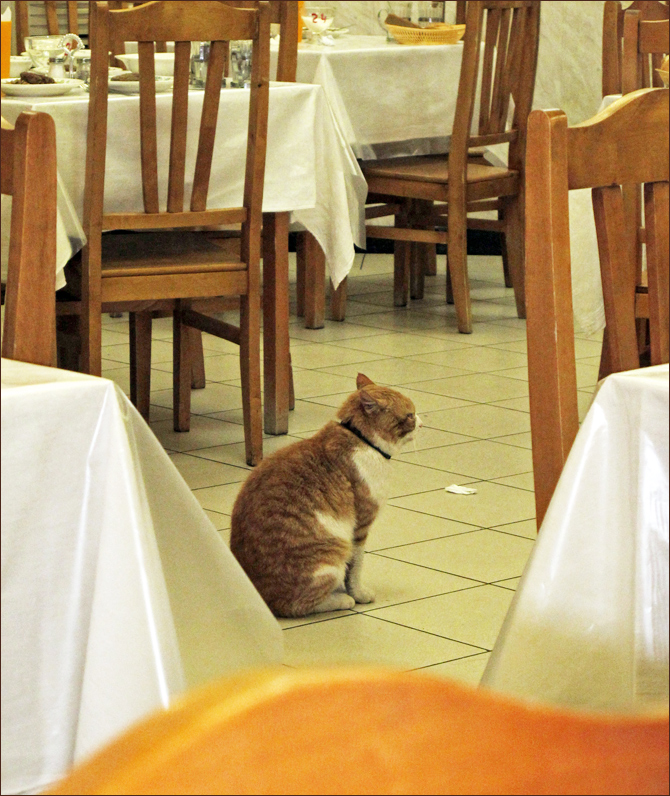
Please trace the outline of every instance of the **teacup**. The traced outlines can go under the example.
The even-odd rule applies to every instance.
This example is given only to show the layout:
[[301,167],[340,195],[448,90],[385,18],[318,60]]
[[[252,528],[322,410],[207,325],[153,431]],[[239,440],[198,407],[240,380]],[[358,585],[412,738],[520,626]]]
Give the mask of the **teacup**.
[[31,57],[26,55],[27,56],[10,56],[10,77],[18,77],[21,73],[30,69],[33,63]]

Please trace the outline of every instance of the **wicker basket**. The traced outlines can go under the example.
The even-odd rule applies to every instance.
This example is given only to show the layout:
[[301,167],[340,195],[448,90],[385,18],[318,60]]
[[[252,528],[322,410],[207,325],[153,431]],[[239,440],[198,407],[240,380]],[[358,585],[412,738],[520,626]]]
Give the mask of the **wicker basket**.
[[465,24],[455,25],[441,25],[433,27],[421,28],[398,26],[388,24],[386,27],[393,37],[399,44],[410,45],[432,45],[455,44],[463,37],[465,30]]

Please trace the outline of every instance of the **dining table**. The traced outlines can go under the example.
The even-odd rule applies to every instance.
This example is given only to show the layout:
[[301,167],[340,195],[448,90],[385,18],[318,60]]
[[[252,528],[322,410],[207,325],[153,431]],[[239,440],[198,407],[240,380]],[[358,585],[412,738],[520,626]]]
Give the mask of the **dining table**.
[[[264,340],[267,349],[278,352],[272,363],[265,360],[265,432],[279,434],[288,432],[288,240],[289,228],[309,231],[324,253],[327,271],[334,286],[340,285],[354,263],[355,245],[365,247],[364,210],[367,187],[356,158],[332,113],[324,91],[318,84],[272,83],[270,89],[267,154],[263,203],[264,221],[274,237],[271,256],[264,263],[264,290],[270,298],[264,302]],[[2,116],[12,124],[23,110],[37,110],[51,114],[56,122],[58,180],[57,289],[65,285],[63,270],[70,258],[84,246],[83,213],[88,94],[82,87],[60,97],[18,96],[1,98]],[[109,94],[105,212],[132,212],[142,209],[141,183],[134,178],[140,170],[140,141],[128,132],[139,128],[139,95]],[[249,92],[240,88],[222,87],[208,207],[240,206],[242,198],[249,103]],[[166,154],[158,169],[159,193],[166,205],[172,94],[168,92],[156,94],[158,149]],[[189,126],[187,166],[194,163],[198,129],[204,91],[193,87],[189,92]],[[2,196],[2,278],[6,275],[11,197]]]
[[669,370],[667,364],[610,375],[601,382],[572,447],[484,673],[480,686],[534,700],[576,708],[629,712],[668,709],[668,658],[669,402]]
[[281,664],[283,655],[281,628],[155,436],[121,390],[111,380],[4,359],[0,363],[1,445],[2,641],[2,794],[37,793],[64,775],[74,765],[144,716],[169,704],[182,693],[212,679],[246,669]]

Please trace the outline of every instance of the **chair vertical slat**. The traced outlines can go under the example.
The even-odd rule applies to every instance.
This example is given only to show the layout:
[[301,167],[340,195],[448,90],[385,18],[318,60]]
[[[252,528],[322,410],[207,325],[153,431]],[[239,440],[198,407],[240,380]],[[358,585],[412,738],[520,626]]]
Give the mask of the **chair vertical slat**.
[[[622,61],[622,93],[626,94],[639,88],[643,87],[641,83],[641,61],[638,52],[640,11],[628,11],[624,16],[624,26],[623,41],[624,55]],[[627,58],[626,54],[627,52],[631,53]]]
[[669,362],[669,319],[668,298],[670,290],[669,277],[669,267],[670,257],[668,232],[669,202],[669,182],[645,184],[645,217],[647,240],[647,258],[651,359],[652,366]]
[[45,0],[45,6],[47,29],[49,35],[57,35],[59,32],[59,27],[56,4],[55,0]]
[[184,186],[188,113],[187,113],[190,72],[190,53],[191,43],[187,41],[175,42],[175,58],[173,92],[170,155],[167,208],[168,212],[182,212],[184,205]]
[[519,79],[516,93],[514,97],[515,106],[513,126],[517,131],[517,139],[510,144],[508,156],[508,168],[519,169],[523,175],[525,164],[525,157],[527,130],[527,120],[532,108],[539,47],[539,34],[541,6],[537,4],[529,7],[525,18],[524,33],[521,48],[521,63],[519,71]]
[[[262,188],[263,180],[258,180],[258,175],[264,174],[265,166],[268,120],[269,80],[264,76],[269,74],[269,65],[270,53],[269,48],[259,48],[259,56],[252,64],[251,82],[259,86],[259,90],[251,99],[249,111],[249,125],[251,129],[257,129],[257,137],[248,139],[244,193],[244,205],[249,208],[249,217],[242,230],[242,257],[251,264],[260,260],[260,230],[262,222]],[[269,6],[261,6],[259,10],[259,31],[256,39],[261,35],[261,27],[270,25]],[[257,247],[259,251],[250,251],[250,246]]]
[[223,42],[218,41],[211,44],[204,95],[194,178],[190,209],[194,211],[201,211],[206,209],[216,127],[217,123],[221,88],[225,58]]
[[487,10],[484,54],[482,64],[482,80],[480,94],[480,106],[479,133],[483,135],[492,132],[490,123],[491,119],[491,93],[495,51],[500,21],[500,9]]
[[278,57],[277,76],[277,81],[295,82],[297,69],[298,21],[298,2],[289,2],[285,1],[279,3],[279,23],[281,27],[281,34]]
[[533,441],[533,463],[537,525],[539,529],[568,454],[578,430],[578,414],[571,279],[567,165],[567,118],[562,111],[535,111],[529,116],[526,180],[526,301],[531,433]]
[[503,100],[503,77],[507,60],[508,40],[512,9],[506,8],[502,10],[498,35],[495,70],[492,97],[490,130],[493,134],[501,131],[501,115]]
[[159,213],[157,162],[156,92],[155,79],[154,42],[138,42],[138,59],[140,100],[141,158],[144,209],[148,213]]
[[67,5],[68,28],[68,32],[79,34],[78,9],[76,0],[68,0]]
[[616,0],[608,0],[604,3],[603,20],[602,51],[602,96],[621,93],[621,39],[618,33],[619,11],[620,3]]
[[15,15],[14,24],[16,28],[16,39],[17,53],[25,52],[25,37],[29,35],[29,12],[27,0],[16,0],[15,5]]
[[619,185],[593,188],[593,206],[598,243],[605,313],[608,320],[608,337],[610,361],[613,373],[640,367],[635,331],[635,285],[636,281],[635,262],[626,243],[626,227],[623,194]]
[[502,133],[506,130],[511,96],[518,94],[518,86],[513,84],[512,80],[520,78],[520,65],[523,54],[523,43],[525,36],[525,27],[529,11],[526,7],[514,10],[509,40],[507,62],[503,74],[502,95],[500,119],[500,129]]
[[83,226],[87,239],[82,256],[82,299],[81,326],[86,332],[82,334],[81,365],[83,372],[100,376],[101,368],[101,261],[102,257],[101,242],[104,201],[104,181],[106,158],[106,147],[96,146],[96,142],[107,140],[108,91],[108,55],[110,44],[110,10],[102,4],[90,3],[90,33],[92,55],[89,111],[88,116]]

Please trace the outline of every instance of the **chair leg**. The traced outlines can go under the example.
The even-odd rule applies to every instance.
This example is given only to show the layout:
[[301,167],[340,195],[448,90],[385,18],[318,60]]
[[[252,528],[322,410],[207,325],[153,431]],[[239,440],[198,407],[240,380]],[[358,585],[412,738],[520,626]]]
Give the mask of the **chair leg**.
[[334,321],[344,321],[346,309],[347,287],[347,278],[345,277],[339,285],[337,289],[333,289],[331,282],[331,319]]
[[193,328],[189,328],[191,368],[191,389],[204,389],[206,385],[206,381],[202,333],[200,330]]
[[446,298],[447,304],[453,305],[454,303],[453,289],[451,279],[451,275],[449,267],[449,258],[447,253],[446,284]]
[[129,312],[130,351],[130,398],[144,419],[149,423],[150,413],[150,388],[152,316],[150,312]]
[[260,333],[260,301],[250,301],[248,296],[242,296],[241,300],[240,313],[240,363],[245,441],[246,462],[250,466],[256,466],[262,459],[263,422],[261,398]]
[[612,367],[610,346],[608,336],[608,331],[606,327],[603,331],[602,346],[599,368],[598,381],[602,380],[608,376],[613,372]]
[[515,294],[515,298],[518,317],[522,319],[526,317],[525,289],[524,199],[522,193],[517,195],[502,198],[505,223],[505,244],[510,275]]
[[[424,296],[425,275],[436,275],[436,245],[429,243],[413,243],[410,267],[410,295],[412,299],[422,300]],[[433,202],[428,200],[414,200],[412,212],[413,216],[411,226],[420,229],[434,229],[426,219],[430,218],[433,208]]]
[[296,240],[296,284],[297,306],[296,311],[297,317],[304,317],[305,313],[305,269],[306,269],[305,232],[298,232]]
[[[396,241],[394,247],[394,306],[402,307],[407,306],[409,299],[410,267],[412,248],[412,244],[404,241]],[[395,217],[395,227],[406,227],[408,223],[409,209],[406,202]]]
[[457,315],[459,333],[472,334],[472,316],[467,267],[467,235],[466,224],[467,216],[465,202],[451,202],[449,212],[448,235],[448,270],[450,275]]
[[[513,288],[513,283],[509,266],[506,235],[502,234],[500,237],[501,241],[502,257],[504,284],[506,288]],[[498,211],[498,220],[504,223],[504,212],[501,207]]]
[[182,323],[182,313],[183,307],[181,301],[177,301],[173,316],[173,427],[176,432],[186,432],[190,430],[191,389],[190,329]]
[[288,432],[290,403],[289,390],[290,367],[289,334],[289,306],[288,287],[289,281],[288,258],[288,240],[289,218],[288,213],[272,213],[264,215],[262,247],[263,265],[263,291],[264,389],[264,427],[267,434],[284,434]]
[[289,410],[292,411],[295,409],[295,394],[293,372],[291,356],[289,351]]

